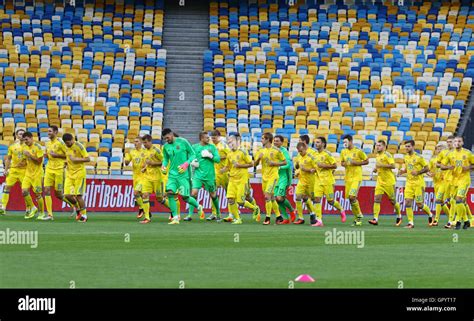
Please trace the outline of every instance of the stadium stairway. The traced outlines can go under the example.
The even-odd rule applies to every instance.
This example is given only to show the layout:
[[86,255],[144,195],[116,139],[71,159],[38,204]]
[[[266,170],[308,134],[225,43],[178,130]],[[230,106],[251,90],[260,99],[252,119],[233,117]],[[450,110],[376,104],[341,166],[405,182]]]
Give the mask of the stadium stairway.
[[167,51],[168,55],[166,79],[166,89],[164,119],[164,128],[168,127],[174,129],[181,136],[188,139],[193,143],[198,141],[197,133],[203,129],[203,111],[202,80],[203,52],[208,49],[209,37],[209,25],[208,2],[197,2],[186,1],[184,6],[180,6],[178,1],[165,1],[165,10],[163,44]]

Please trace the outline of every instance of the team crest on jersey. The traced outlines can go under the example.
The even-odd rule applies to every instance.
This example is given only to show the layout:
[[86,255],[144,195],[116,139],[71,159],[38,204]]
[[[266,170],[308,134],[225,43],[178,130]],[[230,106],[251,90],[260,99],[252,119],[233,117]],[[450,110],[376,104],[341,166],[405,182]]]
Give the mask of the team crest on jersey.
[[180,148],[179,144],[178,146],[177,144],[176,149],[179,150]]

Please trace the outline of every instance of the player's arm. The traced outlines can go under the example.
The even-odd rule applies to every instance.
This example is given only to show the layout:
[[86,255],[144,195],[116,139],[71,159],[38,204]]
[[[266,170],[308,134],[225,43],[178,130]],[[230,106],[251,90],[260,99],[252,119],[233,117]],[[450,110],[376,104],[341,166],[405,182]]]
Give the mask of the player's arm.
[[471,153],[469,159],[468,158],[469,164],[469,165],[465,166],[464,165],[462,169],[464,173],[465,172],[473,171],[474,169],[474,154]]
[[450,170],[454,169],[454,166],[450,164],[450,159],[449,155],[447,156],[446,156],[437,164],[439,164],[439,168],[444,171],[446,170]]
[[212,161],[215,163],[220,163],[221,159],[220,155],[219,154],[218,149],[213,145],[211,145],[211,152],[213,156]]
[[384,163],[377,162],[376,165],[375,169],[381,168],[394,169],[395,169],[395,162],[393,158],[394,157],[387,157],[387,160],[388,164],[384,164]]
[[418,161],[418,164],[423,167],[422,168],[420,171],[413,170],[411,174],[415,176],[421,175],[426,173],[429,172],[429,168],[428,165],[424,159],[425,158],[420,157]]
[[277,161],[270,161],[269,164],[271,166],[278,167],[286,165],[288,163],[285,157],[281,151],[279,149],[276,157],[277,159]]
[[325,163],[321,163],[321,162],[317,164],[317,166],[323,169],[337,169],[337,165],[334,158],[332,156],[328,155],[326,159],[328,161]]
[[256,168],[259,164],[263,155],[263,153],[262,152],[258,152],[255,160],[254,161],[254,165]]
[[291,168],[291,159],[289,153],[286,149],[282,149],[284,150],[282,152],[285,158],[286,162],[287,163],[280,168],[287,170]]
[[346,149],[344,149],[341,153],[341,165],[342,167],[346,167],[348,164],[346,162],[346,156],[345,158],[346,152],[345,154]]
[[83,145],[77,142],[76,143],[79,148],[81,157],[76,157],[70,156],[69,158],[71,162],[76,163],[86,163],[90,162],[90,158],[86,150]]
[[35,154],[31,154],[29,151],[25,151],[24,154],[27,158],[34,162],[34,163],[39,164],[43,161],[44,154],[41,148],[38,148],[38,149]]
[[157,167],[162,165],[163,156],[161,152],[158,148],[154,147],[153,147],[154,152],[153,157],[150,158],[146,160],[146,165],[152,167]]
[[127,166],[131,163],[132,159],[131,155],[129,152],[125,154],[124,160],[124,164]]
[[361,150],[359,150],[358,155],[361,160],[359,161],[352,160],[351,163],[351,165],[356,166],[361,166],[366,165],[370,162],[369,161],[366,154]]
[[236,168],[250,168],[256,166],[252,160],[251,156],[244,150],[242,150],[243,155],[244,154],[242,159],[242,163],[234,162],[233,165]]
[[187,151],[188,159],[187,158],[186,163],[191,163],[197,156],[193,148],[189,142],[187,141],[185,141],[185,150]]

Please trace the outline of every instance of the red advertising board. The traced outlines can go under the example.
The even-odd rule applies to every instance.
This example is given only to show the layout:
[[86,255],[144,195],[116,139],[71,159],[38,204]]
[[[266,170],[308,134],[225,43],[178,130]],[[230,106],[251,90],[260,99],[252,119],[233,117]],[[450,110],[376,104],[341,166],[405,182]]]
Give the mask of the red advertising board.
[[[130,212],[136,210],[131,179],[87,179],[87,185],[86,192],[84,196],[88,211],[111,212]],[[362,212],[365,214],[369,214],[373,213],[374,186],[361,186],[359,193],[359,200]],[[21,195],[20,185],[16,184],[10,193],[10,198],[7,210],[17,210],[22,211],[26,208]],[[258,204],[263,210],[265,203],[260,183],[251,183],[253,194]],[[344,186],[336,185],[335,199],[340,202],[346,210],[350,211],[350,202],[344,198]],[[198,200],[204,207],[207,212],[210,212],[211,204],[209,194],[201,189],[198,195]],[[435,197],[433,188],[427,188],[425,195],[425,202],[434,212],[435,208]],[[393,213],[393,208],[389,201],[384,197],[381,206],[381,214],[389,214]],[[66,204],[61,202],[53,196],[53,207],[54,211],[70,211]],[[227,202],[224,189],[218,191],[221,209],[225,212],[227,208]],[[168,212],[168,209],[157,203],[152,196],[152,212]],[[402,210],[404,213],[403,196],[403,188],[397,188],[396,195],[396,199],[402,206]],[[323,213],[336,213],[335,209],[333,208],[323,198]],[[467,199],[470,206],[474,210],[474,188],[470,188]],[[295,196],[294,194],[295,184],[287,190],[288,196],[293,205]],[[2,194],[4,186],[4,177],[0,177],[0,194]],[[181,208],[182,212],[187,212],[187,205],[181,200]],[[420,213],[420,210],[415,207],[415,213]],[[248,212],[245,208],[241,212]]]

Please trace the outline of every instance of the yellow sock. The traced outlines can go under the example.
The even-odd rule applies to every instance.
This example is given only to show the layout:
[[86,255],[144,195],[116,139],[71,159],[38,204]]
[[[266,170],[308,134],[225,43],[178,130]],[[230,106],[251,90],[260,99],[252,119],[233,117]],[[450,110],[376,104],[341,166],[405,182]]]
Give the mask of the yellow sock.
[[273,202],[271,201],[266,201],[265,203],[266,215],[267,217],[271,217],[272,210],[273,206]]
[[143,199],[143,207],[145,219],[150,219],[150,206],[149,199]]
[[322,219],[322,206],[321,202],[314,204],[315,212],[316,216],[319,221],[323,220]]
[[256,201],[255,198],[254,199],[253,197],[251,202],[254,206],[258,206]]
[[435,216],[435,221],[439,221],[439,220],[441,213],[442,209],[442,205],[440,203],[436,203]]
[[139,209],[143,209],[143,200],[141,196],[137,196],[135,199],[137,204],[139,207]]
[[39,197],[41,198],[37,198],[38,207],[40,214],[44,214],[44,212],[45,206],[43,197]]
[[342,209],[342,207],[338,201],[334,200],[334,202],[332,206],[336,208],[337,210],[341,211]]
[[375,202],[373,207],[374,217],[377,221],[380,213],[381,205],[381,204],[376,202]]
[[2,208],[5,209],[6,209],[6,208],[8,204],[9,198],[9,194],[10,196],[9,192],[5,192],[4,190],[2,197]]
[[352,210],[354,217],[358,217],[362,216],[362,214],[359,203],[357,200],[353,203],[351,203]]
[[408,219],[409,223],[412,223],[413,224],[414,215],[412,207],[408,207],[406,208],[406,212]]
[[394,207],[395,209],[395,211],[398,217],[401,217],[401,210],[400,205],[399,203],[395,203]]
[[276,217],[280,217],[281,215],[279,208],[279,206],[276,200],[273,200],[272,203],[273,206],[272,207],[274,212],[276,216]]
[[244,204],[244,208],[245,207],[249,209],[254,210],[256,207],[257,206],[253,204],[246,200]]
[[450,210],[449,208],[446,204],[443,204],[442,206],[442,210],[448,219]]
[[24,197],[25,202],[27,209],[30,209],[34,207],[34,204],[30,194],[28,194],[28,195]]
[[70,201],[64,196],[63,197],[62,201],[63,201],[70,206],[71,210],[72,209],[76,207],[76,204],[75,204]]
[[168,208],[170,208],[169,201],[167,198],[164,198],[161,202],[161,204]]
[[465,204],[463,203],[456,203],[456,207],[457,221],[462,222],[466,221],[467,220],[466,209]]
[[217,215],[216,207],[215,206],[213,202],[211,200],[211,205],[212,215],[215,215],[213,216]]
[[44,198],[46,206],[46,210],[47,210],[49,216],[53,216],[52,204],[53,204],[51,195],[46,195]]
[[84,208],[79,211],[81,215],[87,217],[87,210],[88,209]]
[[[181,211],[181,205],[178,197],[176,197],[175,200],[176,200],[177,210],[178,215],[180,215]],[[168,202],[168,207],[169,205],[169,200]]]
[[450,205],[449,218],[449,222],[451,222],[453,223],[456,211],[456,203],[454,199],[452,198],[450,201]]
[[236,203],[232,204],[228,204],[229,210],[233,216],[235,220],[236,219],[240,219],[239,209],[238,208],[238,204]]
[[470,208],[468,204],[466,203],[465,203],[467,218],[469,221],[472,220],[473,216],[472,218],[472,213]]
[[427,215],[431,216],[432,214],[430,208],[429,209],[428,205],[424,204],[422,209]]
[[296,203],[296,207],[298,215],[298,218],[303,219],[303,205],[301,200],[297,200]]
[[314,204],[311,199],[309,199],[305,201],[305,203],[310,211],[310,213],[315,213],[315,209]]

